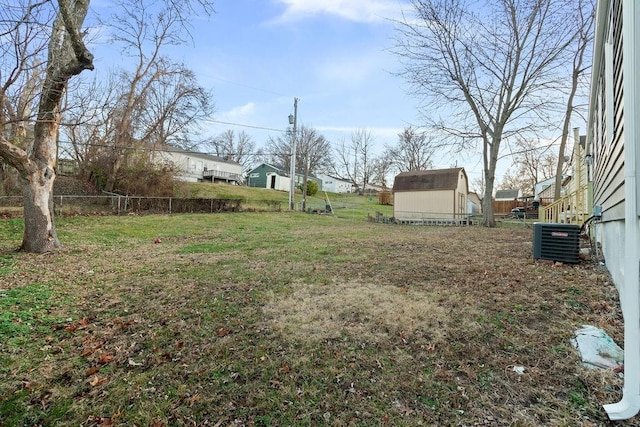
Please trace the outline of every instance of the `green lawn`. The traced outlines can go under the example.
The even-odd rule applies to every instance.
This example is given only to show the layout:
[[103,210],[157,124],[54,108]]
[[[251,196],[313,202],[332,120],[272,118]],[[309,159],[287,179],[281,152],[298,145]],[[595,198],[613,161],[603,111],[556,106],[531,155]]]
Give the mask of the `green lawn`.
[[580,324],[597,324],[622,343],[622,321],[614,289],[606,272],[593,263],[557,266],[531,260],[531,230],[524,227],[416,227],[368,223],[365,215],[380,209],[372,199],[347,200],[335,216],[285,212],[56,218],[57,229],[64,248],[55,254],[37,255],[12,252],[21,243],[22,219],[0,220],[0,426],[56,425],[60,426],[97,425],[148,426],[213,425],[223,426],[420,425],[609,426],[601,404],[619,400],[621,379],[613,372],[584,369],[569,340]]

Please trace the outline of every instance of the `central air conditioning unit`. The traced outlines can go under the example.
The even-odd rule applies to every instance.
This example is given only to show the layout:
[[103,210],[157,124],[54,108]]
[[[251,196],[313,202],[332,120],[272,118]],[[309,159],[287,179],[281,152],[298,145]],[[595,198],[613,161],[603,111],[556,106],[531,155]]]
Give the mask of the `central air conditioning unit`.
[[549,260],[566,263],[578,263],[580,246],[579,242],[580,230],[580,226],[573,224],[547,223],[534,223],[533,228],[534,233],[533,240],[533,255],[534,259],[540,259]]

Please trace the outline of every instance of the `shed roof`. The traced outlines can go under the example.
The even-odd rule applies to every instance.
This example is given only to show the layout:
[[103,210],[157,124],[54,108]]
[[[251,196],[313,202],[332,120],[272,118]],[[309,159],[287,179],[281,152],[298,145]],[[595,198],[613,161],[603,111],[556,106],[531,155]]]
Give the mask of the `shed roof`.
[[397,175],[394,180],[393,191],[420,191],[443,190],[453,190],[457,188],[459,179],[460,171],[465,170],[462,168],[449,168],[451,169],[428,170],[404,172]]
[[165,150],[170,153],[179,153],[184,155],[188,155],[193,157],[222,163],[240,164],[236,161],[231,159],[226,159],[219,156],[194,151],[190,151],[177,146],[171,145],[166,145]]
[[502,190],[497,190],[495,195],[495,199],[498,200],[510,200],[517,199],[520,195],[520,190],[518,189],[506,189]]

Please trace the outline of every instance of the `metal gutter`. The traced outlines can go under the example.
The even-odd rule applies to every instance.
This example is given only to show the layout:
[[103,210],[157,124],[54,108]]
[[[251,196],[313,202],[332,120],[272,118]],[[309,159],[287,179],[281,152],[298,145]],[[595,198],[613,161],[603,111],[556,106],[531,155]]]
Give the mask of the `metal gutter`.
[[[625,203],[625,250],[623,268],[623,282],[619,288],[619,292],[624,321],[624,382],[622,399],[616,403],[603,406],[611,420],[619,420],[631,418],[640,412],[640,225],[638,205],[638,144],[640,144],[640,85],[638,76],[640,72],[640,29],[637,24],[640,20],[640,4],[633,0],[622,0],[623,41],[624,111]],[[598,5],[598,12],[600,15],[602,3],[610,3],[601,0]],[[609,18],[598,16],[599,19]]]

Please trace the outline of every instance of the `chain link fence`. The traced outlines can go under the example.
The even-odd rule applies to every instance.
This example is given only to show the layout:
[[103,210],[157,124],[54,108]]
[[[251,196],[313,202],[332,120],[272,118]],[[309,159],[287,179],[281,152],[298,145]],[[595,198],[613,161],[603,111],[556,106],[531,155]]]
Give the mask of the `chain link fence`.
[[[282,210],[282,202],[275,200],[260,200],[201,198],[151,197],[114,195],[96,196],[81,196],[57,195],[53,197],[55,214],[60,216],[67,215],[97,214],[106,215],[151,214],[196,213],[208,213],[254,211],[277,212]],[[22,196],[0,196],[0,212],[10,215],[21,214],[24,207],[24,202]]]

